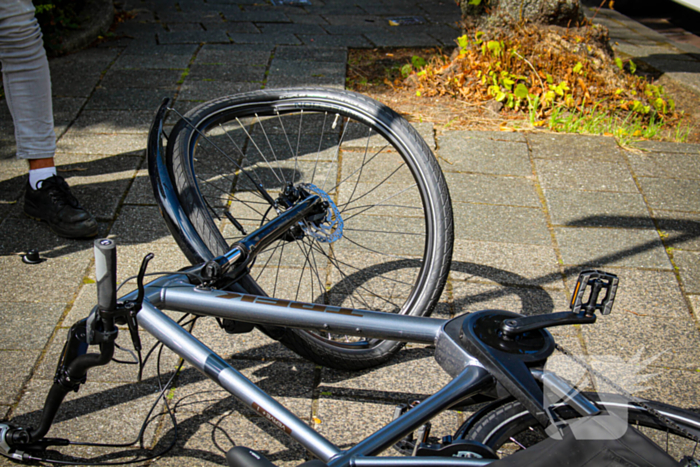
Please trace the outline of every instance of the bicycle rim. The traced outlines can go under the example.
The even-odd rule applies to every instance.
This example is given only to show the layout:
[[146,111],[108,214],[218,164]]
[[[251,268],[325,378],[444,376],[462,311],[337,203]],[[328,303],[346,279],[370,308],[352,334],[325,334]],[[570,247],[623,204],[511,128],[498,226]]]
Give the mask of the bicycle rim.
[[[444,216],[436,213],[435,184],[435,166],[426,165],[427,155],[404,142],[407,129],[371,108],[347,101],[347,92],[345,102],[326,97],[309,97],[207,104],[187,114],[189,122],[173,133],[186,135],[186,163],[174,161],[172,168],[185,209],[212,252],[220,255],[230,245],[278,214],[260,193],[259,185],[273,198],[279,200],[286,187],[290,186],[318,194],[329,203],[330,223],[335,219],[339,223],[326,229],[314,229],[307,223],[274,244],[258,256],[250,271],[251,276],[272,297],[397,313],[423,313],[429,311],[436,300],[434,289],[442,287],[431,268],[445,269],[444,234],[435,234],[441,229],[446,230]],[[370,349],[382,342],[324,333],[310,336],[339,349],[357,350]]]

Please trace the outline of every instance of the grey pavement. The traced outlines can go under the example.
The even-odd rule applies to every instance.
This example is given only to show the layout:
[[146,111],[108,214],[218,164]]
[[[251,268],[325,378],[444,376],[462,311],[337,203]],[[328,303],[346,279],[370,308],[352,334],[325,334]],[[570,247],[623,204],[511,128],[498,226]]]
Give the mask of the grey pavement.
[[[685,407],[700,408],[700,145],[647,142],[637,152],[620,149],[611,138],[562,134],[448,131],[437,137],[430,123],[417,126],[437,155],[449,185],[454,208],[456,240],[453,267],[437,313],[443,318],[490,307],[535,314],[566,310],[576,276],[581,268],[601,268],[619,274],[622,283],[614,313],[585,328],[558,329],[553,332],[564,346],[592,361],[601,355],[638,365],[642,382],[635,393]],[[155,252],[152,270],[176,270],[187,262],[169,235],[150,192],[144,150],[151,117],[163,96],[175,97],[175,106],[182,112],[205,100],[241,91],[292,85],[319,85],[344,88],[347,47],[449,46],[458,35],[459,11],[452,0],[311,0],[308,6],[273,6],[266,2],[179,0],[123,0],[122,7],[134,17],[118,25],[115,38],[69,56],[51,60],[59,169],[83,204],[97,216],[101,234],[119,242],[119,278],[134,274],[144,254]],[[90,312],[95,295],[92,241],[65,241],[21,214],[27,164],[15,160],[11,120],[3,104],[0,121],[0,335],[0,415],[27,424],[35,423],[69,327]],[[201,320],[193,331],[244,373],[334,443],[345,448],[388,422],[396,404],[432,393],[448,380],[432,360],[430,348],[412,344],[382,368],[353,374],[313,366],[257,332],[229,337],[213,321]],[[221,465],[231,443],[261,450],[276,464],[297,465],[306,459],[304,449],[222,392],[190,367],[184,366],[172,395],[181,434],[176,449],[152,465]],[[88,384],[68,399],[50,435],[84,441],[133,441],[159,387],[155,366],[150,364],[138,384],[134,366],[120,365],[91,371]],[[677,43],[614,12],[601,11],[595,19],[609,27],[616,50],[658,68],[700,101],[700,49]],[[146,445],[163,447],[173,434],[169,419],[161,413],[146,433]],[[437,437],[453,432],[466,414],[448,411],[433,424]],[[19,255],[31,248],[39,248],[47,261],[38,265],[24,265]],[[387,18],[416,15],[423,25],[391,27]],[[105,448],[81,447],[69,452],[85,455],[108,455]],[[166,353],[161,367],[168,376],[178,362]]]

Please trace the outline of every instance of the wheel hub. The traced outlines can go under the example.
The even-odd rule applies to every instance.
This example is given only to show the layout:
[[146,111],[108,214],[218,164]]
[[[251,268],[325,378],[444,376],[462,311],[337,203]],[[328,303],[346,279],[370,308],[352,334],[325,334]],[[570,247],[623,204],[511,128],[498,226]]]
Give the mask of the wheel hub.
[[338,240],[342,237],[344,223],[339,210],[336,205],[330,197],[325,191],[310,183],[301,183],[297,185],[293,185],[289,183],[276,201],[280,205],[287,209],[291,208],[299,201],[308,197],[312,194],[319,196],[322,201],[323,210],[306,218],[291,229],[288,233],[286,239],[290,241],[298,240],[302,238],[306,235],[320,242],[327,243],[332,243]]
[[313,219],[309,219],[300,223],[300,226],[305,233],[311,237],[323,243],[332,243],[340,239],[342,235],[344,223],[339,210],[336,205],[325,191],[310,183],[303,183],[298,186],[301,190],[318,195],[323,200],[326,207],[325,212]]

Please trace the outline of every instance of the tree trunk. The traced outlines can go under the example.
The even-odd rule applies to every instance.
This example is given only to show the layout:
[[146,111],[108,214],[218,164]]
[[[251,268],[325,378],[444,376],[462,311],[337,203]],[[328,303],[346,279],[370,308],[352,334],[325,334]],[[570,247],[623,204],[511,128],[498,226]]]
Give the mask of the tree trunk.
[[463,19],[469,24],[480,26],[491,26],[498,27],[511,26],[524,22],[531,22],[543,24],[550,24],[567,27],[574,27],[584,20],[583,12],[579,0],[458,0],[462,11]]

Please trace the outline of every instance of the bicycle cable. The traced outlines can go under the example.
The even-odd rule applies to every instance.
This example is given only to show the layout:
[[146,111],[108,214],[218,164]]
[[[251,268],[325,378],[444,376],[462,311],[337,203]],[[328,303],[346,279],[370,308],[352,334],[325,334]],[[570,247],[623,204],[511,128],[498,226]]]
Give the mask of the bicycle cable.
[[[144,462],[161,457],[172,449],[176,444],[178,436],[178,426],[176,417],[167,400],[166,393],[170,390],[175,379],[179,374],[185,362],[181,359],[177,367],[166,383],[164,385],[161,378],[161,359],[164,346],[161,342],[157,342],[148,351],[145,358],[139,362],[139,370],[138,381],[141,381],[143,367],[155,350],[159,348],[156,363],[156,377],[159,389],[159,394],[150,408],[142,424],[135,441],[128,443],[107,443],[75,442],[69,441],[69,445],[74,446],[124,448],[139,444],[140,449],[145,449],[143,442],[145,431],[153,420],[152,415],[160,400],[163,400],[165,410],[173,425],[173,438],[167,447],[160,451],[145,457],[127,461],[113,462],[97,462],[69,461],[44,457],[35,457],[25,453],[25,459],[30,461],[45,462],[61,465],[67,465],[106,466],[127,465]],[[190,333],[197,320],[197,316],[183,323],[190,315],[186,314],[177,321],[182,326],[190,326]],[[141,353],[137,352],[140,360]],[[120,286],[125,284],[125,280]]]

